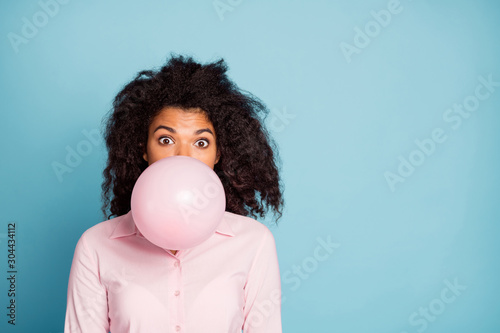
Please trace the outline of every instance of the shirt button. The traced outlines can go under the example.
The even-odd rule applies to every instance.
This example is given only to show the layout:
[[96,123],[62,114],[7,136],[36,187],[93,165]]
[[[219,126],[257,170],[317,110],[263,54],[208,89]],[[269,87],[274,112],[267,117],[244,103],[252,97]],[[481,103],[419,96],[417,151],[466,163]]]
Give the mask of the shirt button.
[[179,267],[179,262],[176,261],[174,264],[175,267]]
[[178,325],[176,325],[175,329],[176,331],[180,331],[181,329],[182,328]]
[[180,293],[179,289],[178,291],[177,289],[174,293],[175,296],[178,296]]

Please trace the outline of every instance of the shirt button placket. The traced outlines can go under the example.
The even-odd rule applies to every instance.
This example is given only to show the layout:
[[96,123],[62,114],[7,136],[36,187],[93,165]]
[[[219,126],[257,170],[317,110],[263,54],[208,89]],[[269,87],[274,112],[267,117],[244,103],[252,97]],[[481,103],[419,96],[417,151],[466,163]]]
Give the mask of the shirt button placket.
[[182,296],[180,298],[182,282],[182,277],[180,263],[177,259],[174,263],[176,279],[177,283],[176,287],[177,287],[173,293],[175,297],[175,301],[173,303],[174,307],[177,311],[177,315],[175,329],[176,332],[180,332],[182,329],[181,325],[183,324],[184,320],[184,306]]

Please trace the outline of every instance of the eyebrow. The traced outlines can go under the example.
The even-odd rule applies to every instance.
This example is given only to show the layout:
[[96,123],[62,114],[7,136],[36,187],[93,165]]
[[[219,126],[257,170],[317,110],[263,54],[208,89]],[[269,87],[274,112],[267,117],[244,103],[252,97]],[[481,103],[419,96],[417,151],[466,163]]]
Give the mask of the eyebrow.
[[[153,133],[160,129],[165,129],[173,133],[177,133],[177,131],[175,129],[168,126],[160,125],[155,129]],[[215,136],[212,131],[208,128],[197,129],[193,134],[196,135],[198,135],[204,132],[207,132]]]

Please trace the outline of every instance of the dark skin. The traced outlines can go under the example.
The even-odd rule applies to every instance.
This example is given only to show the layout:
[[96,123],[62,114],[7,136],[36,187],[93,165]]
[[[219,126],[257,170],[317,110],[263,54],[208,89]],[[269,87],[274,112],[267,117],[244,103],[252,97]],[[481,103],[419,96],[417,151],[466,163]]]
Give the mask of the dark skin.
[[[143,157],[146,162],[150,165],[156,161],[169,156],[189,156],[197,159],[203,162],[214,170],[214,165],[218,163],[221,154],[217,150],[215,129],[201,109],[188,109],[195,112],[187,112],[181,108],[173,107],[167,107],[162,109],[154,119],[149,127],[147,145]],[[175,255],[178,250],[169,250]]]

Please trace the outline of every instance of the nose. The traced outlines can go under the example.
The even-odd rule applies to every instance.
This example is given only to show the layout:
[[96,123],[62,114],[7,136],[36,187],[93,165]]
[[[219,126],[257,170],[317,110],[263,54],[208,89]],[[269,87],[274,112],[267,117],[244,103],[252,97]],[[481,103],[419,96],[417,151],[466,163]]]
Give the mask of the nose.
[[179,143],[177,147],[176,154],[174,155],[181,156],[187,156],[191,157],[191,150],[188,143]]

